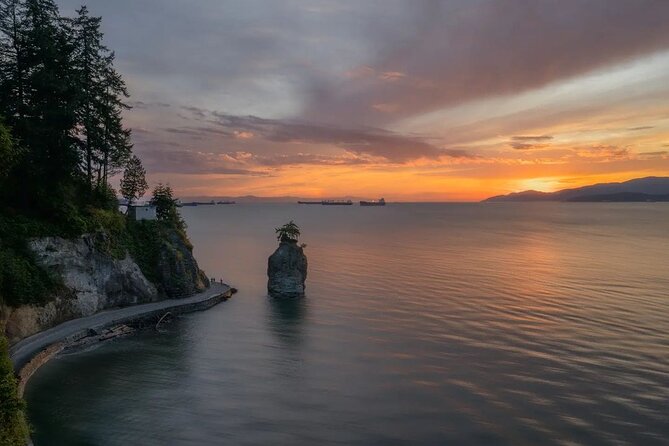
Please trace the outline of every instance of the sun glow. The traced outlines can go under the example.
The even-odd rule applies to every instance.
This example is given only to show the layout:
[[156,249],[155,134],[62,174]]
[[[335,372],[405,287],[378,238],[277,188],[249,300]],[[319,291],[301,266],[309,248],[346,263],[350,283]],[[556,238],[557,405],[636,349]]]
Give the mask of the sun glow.
[[553,192],[562,188],[564,188],[564,183],[561,181],[565,178],[532,178],[519,181],[518,191],[533,190],[543,192]]

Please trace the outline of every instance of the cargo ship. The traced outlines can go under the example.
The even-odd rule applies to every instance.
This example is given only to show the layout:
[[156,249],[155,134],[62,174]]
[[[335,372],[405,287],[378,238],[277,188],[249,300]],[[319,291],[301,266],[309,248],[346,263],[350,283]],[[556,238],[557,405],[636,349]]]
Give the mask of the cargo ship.
[[325,200],[320,204],[325,205],[345,205],[349,206],[353,204],[354,203],[350,200]]
[[376,200],[372,201],[360,201],[360,206],[385,206],[386,204],[385,200],[386,199],[382,198],[377,201]]
[[354,203],[350,200],[324,200],[320,201],[298,201],[297,204],[316,205],[343,205],[348,206],[353,204]]
[[213,200],[209,202],[191,202],[181,203],[181,207],[185,207],[204,206],[209,206],[214,205],[216,204],[214,200]]

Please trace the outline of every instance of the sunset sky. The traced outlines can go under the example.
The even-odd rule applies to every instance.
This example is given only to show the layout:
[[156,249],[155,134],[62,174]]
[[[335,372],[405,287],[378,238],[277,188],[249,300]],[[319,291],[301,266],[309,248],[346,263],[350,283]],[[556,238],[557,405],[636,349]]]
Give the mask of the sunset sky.
[[[669,174],[669,0],[281,0],[88,0],[90,13],[102,16],[107,45],[117,53],[117,67],[128,83],[133,108],[125,118],[133,131],[135,150],[149,171],[150,183],[169,182],[181,196],[235,196],[239,195],[321,197],[349,196],[408,201],[473,200],[524,189],[553,190],[600,182]],[[59,0],[62,14],[71,15],[83,0]]]

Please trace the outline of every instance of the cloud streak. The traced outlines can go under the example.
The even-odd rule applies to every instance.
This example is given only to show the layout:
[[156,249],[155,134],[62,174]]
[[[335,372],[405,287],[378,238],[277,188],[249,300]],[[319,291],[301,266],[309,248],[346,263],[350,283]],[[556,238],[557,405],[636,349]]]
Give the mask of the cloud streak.
[[[304,116],[312,116],[325,121],[362,122],[373,125],[487,97],[518,93],[570,78],[664,49],[669,45],[669,27],[663,26],[669,19],[669,2],[653,0],[623,1],[598,0],[558,2],[527,0],[473,1],[469,0],[437,1],[411,1],[412,13],[407,13],[402,26],[408,38],[392,38],[385,32],[371,32],[370,38],[377,43],[378,53],[373,61],[366,61],[366,70],[363,75],[332,82],[321,82],[312,86],[310,103],[305,108]],[[380,103],[402,104],[393,116],[374,112],[373,105]],[[382,73],[400,72],[405,75],[388,83]]]
[[[189,180],[188,187],[208,188],[211,175],[219,175],[218,184],[266,187],[302,187],[344,189],[356,186],[372,187],[371,178],[384,178],[377,191],[404,189],[397,177],[416,184],[415,190],[439,195],[446,187],[463,188],[463,182],[431,181],[411,173],[432,167],[453,175],[467,171],[470,188],[489,188],[492,176],[499,185],[520,172],[531,177],[574,169],[584,180],[589,172],[632,175],[635,169],[668,171],[666,148],[669,68],[669,0],[368,0],[364,2],[337,2],[326,0],[254,0],[242,1],[198,0],[197,8],[182,0],[87,0],[92,14],[102,15],[106,43],[117,52],[117,68],[125,76],[133,98],[126,122],[134,129],[133,140],[149,171]],[[74,13],[81,0],[56,0],[65,14]]]
[[212,133],[223,137],[249,140],[259,138],[272,143],[334,146],[354,154],[381,158],[386,161],[400,163],[422,158],[437,159],[442,157],[465,158],[474,156],[464,150],[441,148],[423,137],[402,135],[386,130],[372,127],[358,128],[349,128],[313,123],[301,120],[283,119],[270,119],[253,116],[240,116],[214,111],[208,112],[198,108],[194,113],[197,118],[205,118],[201,121],[208,126],[168,128],[167,132],[188,135],[198,138],[207,133]]

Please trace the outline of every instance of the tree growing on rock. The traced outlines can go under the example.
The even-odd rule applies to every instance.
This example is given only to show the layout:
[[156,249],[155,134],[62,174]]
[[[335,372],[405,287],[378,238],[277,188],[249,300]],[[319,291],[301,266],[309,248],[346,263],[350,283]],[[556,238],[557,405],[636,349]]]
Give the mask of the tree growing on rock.
[[268,278],[268,282],[267,287],[269,296],[279,298],[293,298],[305,296],[305,284],[307,273],[308,262],[302,246],[298,246],[297,242],[300,235],[300,229],[292,220],[288,223],[275,229],[280,244],[268,259],[268,266],[267,270]]
[[274,229],[276,233],[278,241],[286,241],[297,242],[299,238],[300,234],[300,230],[297,224],[296,224],[291,220],[290,222],[282,226]]
[[121,194],[128,202],[128,209],[132,204],[132,203],[142,197],[148,188],[145,176],[146,176],[146,172],[140,160],[137,156],[132,156],[126,166],[123,177],[121,181]]

